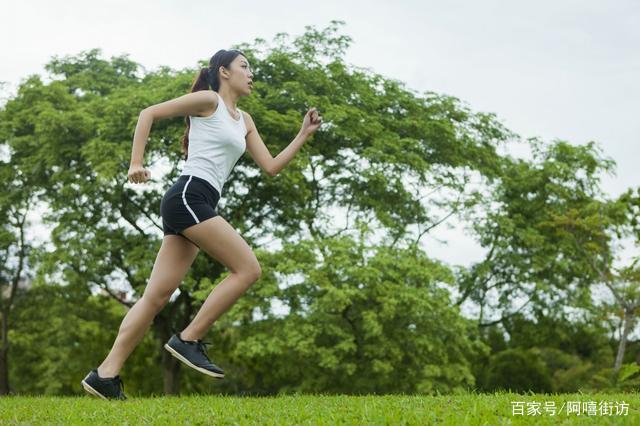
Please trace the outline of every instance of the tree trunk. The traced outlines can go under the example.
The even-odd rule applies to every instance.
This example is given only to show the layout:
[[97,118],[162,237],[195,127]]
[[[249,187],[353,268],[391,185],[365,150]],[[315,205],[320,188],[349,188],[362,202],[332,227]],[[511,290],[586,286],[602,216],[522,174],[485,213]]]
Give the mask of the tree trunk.
[[[164,393],[167,395],[178,395],[180,390],[180,362],[165,349],[163,347],[162,352],[163,377]],[[168,339],[168,338],[163,341],[163,345]]]
[[159,339],[163,372],[163,381],[164,393],[167,395],[178,395],[180,388],[180,380],[179,376],[180,368],[180,362],[167,351],[164,347],[164,345],[169,339],[173,333],[172,329],[170,325],[170,320],[161,313],[154,318],[153,325],[155,334]]
[[[184,326],[189,323],[193,308],[192,305],[192,299],[187,291],[182,291],[176,299],[167,309],[154,317],[153,325],[156,335],[159,339],[162,356],[163,377],[164,391],[166,395],[178,395],[180,391],[180,380],[181,362],[171,355],[163,346],[177,330],[172,326],[175,320],[179,315],[182,320],[176,321]],[[184,307],[184,309],[179,308]]]
[[10,390],[9,387],[8,355],[9,344],[8,337],[8,318],[6,313],[3,309],[1,321],[0,358],[0,395],[8,395]]
[[619,344],[618,350],[614,366],[614,376],[616,376],[621,367],[623,361],[626,348],[627,339],[633,327],[635,318],[632,311],[625,309],[624,314],[623,325],[623,329]]
[[8,361],[7,356],[9,352],[4,349],[0,349],[0,396],[9,394],[9,384],[8,365]]

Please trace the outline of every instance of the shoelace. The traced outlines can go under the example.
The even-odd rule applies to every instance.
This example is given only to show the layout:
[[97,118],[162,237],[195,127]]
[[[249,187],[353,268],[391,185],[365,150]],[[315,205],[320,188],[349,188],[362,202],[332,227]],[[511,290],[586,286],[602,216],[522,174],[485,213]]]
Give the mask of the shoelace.
[[121,389],[121,393],[124,394],[124,384],[120,377],[118,377],[114,379],[120,388]]
[[212,345],[212,343],[210,342],[206,342],[199,340],[196,341],[199,350],[205,357],[209,362],[211,362],[207,354],[205,345]]

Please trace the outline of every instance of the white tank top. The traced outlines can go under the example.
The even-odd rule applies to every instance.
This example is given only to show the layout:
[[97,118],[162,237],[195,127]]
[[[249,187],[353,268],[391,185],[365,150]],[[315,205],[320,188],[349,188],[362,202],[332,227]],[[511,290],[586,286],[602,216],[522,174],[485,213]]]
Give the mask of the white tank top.
[[227,109],[221,96],[214,91],[218,98],[217,110],[207,117],[193,116],[189,115],[190,122],[188,150],[188,156],[181,173],[183,175],[193,175],[207,180],[222,196],[222,189],[236,163],[245,151],[247,130],[242,111],[238,108],[240,119],[236,120]]

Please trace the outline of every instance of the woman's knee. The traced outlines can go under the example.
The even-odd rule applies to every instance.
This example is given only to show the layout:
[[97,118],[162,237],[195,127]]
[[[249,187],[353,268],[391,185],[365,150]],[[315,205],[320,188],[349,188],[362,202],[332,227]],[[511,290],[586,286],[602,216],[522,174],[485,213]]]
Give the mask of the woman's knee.
[[260,278],[262,273],[261,267],[258,261],[256,260],[244,265],[240,270],[236,271],[237,274],[243,277],[248,284],[252,284]]
[[170,299],[171,295],[172,294],[166,295],[167,294],[159,295],[143,294],[141,300],[154,309],[154,310],[159,311],[167,304]]

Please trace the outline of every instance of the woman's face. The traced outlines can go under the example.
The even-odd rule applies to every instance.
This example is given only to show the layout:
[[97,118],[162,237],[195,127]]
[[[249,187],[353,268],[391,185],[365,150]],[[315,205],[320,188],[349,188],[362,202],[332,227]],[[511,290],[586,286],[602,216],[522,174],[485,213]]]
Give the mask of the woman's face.
[[252,84],[253,74],[247,59],[243,55],[239,55],[230,63],[230,67],[226,70],[227,82],[230,84],[231,88],[241,95],[249,95],[252,90]]

